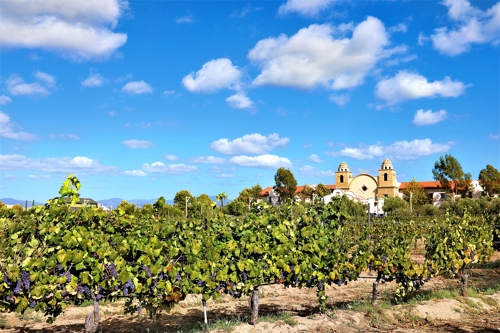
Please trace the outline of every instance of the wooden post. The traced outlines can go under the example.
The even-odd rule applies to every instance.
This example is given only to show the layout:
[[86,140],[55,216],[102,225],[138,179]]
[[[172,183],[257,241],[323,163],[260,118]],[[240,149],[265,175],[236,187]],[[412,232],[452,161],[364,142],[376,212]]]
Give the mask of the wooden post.
[[410,211],[412,214],[412,198],[413,196],[411,190],[410,192]]
[[84,327],[84,333],[93,333],[97,332],[97,330],[99,323],[100,319],[99,314],[99,306],[94,294],[92,292],[91,294],[94,304],[94,310],[86,315]]
[[258,287],[257,287],[253,289],[252,294],[249,300],[249,304],[251,311],[250,325],[254,325],[258,324],[258,314],[259,300],[258,302],[259,292]]
[[372,300],[371,302],[372,306],[376,306],[378,294],[378,278],[377,280],[373,282],[372,291]]
[[461,288],[461,292],[463,297],[468,297],[468,289],[467,291],[468,285],[468,273],[466,269],[461,267],[460,272]]
[[189,198],[187,195],[185,198],[185,216],[187,219],[187,207]]

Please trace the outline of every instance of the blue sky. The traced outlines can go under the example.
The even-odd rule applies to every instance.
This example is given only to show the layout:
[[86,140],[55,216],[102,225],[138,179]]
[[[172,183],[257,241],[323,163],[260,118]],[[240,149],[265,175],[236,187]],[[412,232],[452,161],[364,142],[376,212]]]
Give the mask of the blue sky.
[[335,1],[331,0],[235,1],[1,0],[0,5],[0,197],[43,201],[55,196],[68,173],[78,176],[82,183],[81,195],[99,200],[114,197],[129,199],[173,198],[177,191],[187,188],[193,195],[226,193],[233,199],[243,189],[259,183],[263,187],[273,185],[275,172],[281,166],[290,168],[299,184],[335,184],[334,173],[342,161],[346,161],[354,174],[364,171],[375,175],[385,157],[392,160],[399,181],[432,180],[432,166],[443,154],[452,154],[475,179],[487,164],[500,168],[499,128],[500,124],[500,2],[455,0],[435,1]]

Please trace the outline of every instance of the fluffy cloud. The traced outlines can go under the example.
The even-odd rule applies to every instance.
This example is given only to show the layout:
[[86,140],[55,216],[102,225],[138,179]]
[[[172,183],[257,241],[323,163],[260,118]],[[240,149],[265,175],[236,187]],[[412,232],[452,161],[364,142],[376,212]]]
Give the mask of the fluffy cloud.
[[351,29],[344,26],[335,27],[328,24],[319,25],[314,24],[300,30],[295,35],[288,37],[283,34],[276,38],[272,37],[259,41],[253,49],[249,51],[248,57],[263,70],[253,81],[253,85],[267,85],[288,86],[306,89],[310,89],[320,85],[334,89],[341,89],[350,88],[360,85],[368,71],[382,58],[388,56],[385,47],[389,44],[388,35],[381,21],[373,17],[369,17],[353,28],[351,40],[343,35]]
[[178,159],[178,157],[174,155],[169,154],[165,154],[165,158],[169,161],[173,161]]
[[144,172],[140,170],[133,170],[131,171],[125,171],[121,174],[128,176],[137,177],[144,177],[148,175]]
[[422,108],[415,113],[414,119],[412,123],[417,126],[432,125],[442,121],[446,119],[448,116],[447,112],[445,110],[441,110],[434,112],[431,110],[424,111]]
[[303,175],[311,177],[335,177],[335,172],[330,170],[325,171],[319,170],[314,167],[307,165],[301,168],[300,167],[299,172]]
[[281,167],[286,167],[288,168],[292,166],[292,164],[289,159],[281,157],[275,155],[265,154],[266,155],[252,156],[235,156],[230,159],[230,162],[236,164],[240,166],[249,167],[258,167],[271,168],[275,169]]
[[84,88],[91,87],[97,87],[102,86],[105,80],[103,76],[98,73],[92,72],[91,72],[88,77],[88,78],[81,82],[82,87],[86,87]]
[[5,105],[13,101],[12,100],[10,97],[9,97],[5,95],[0,95],[0,105]]
[[495,140],[499,140],[500,136],[497,132],[497,134],[490,133],[488,136],[489,139]]
[[397,159],[404,160],[416,159],[425,156],[434,154],[445,153],[449,151],[453,145],[453,143],[449,142],[445,144],[437,143],[433,143],[429,138],[421,140],[405,141],[398,141],[385,147],[382,143],[378,143],[369,146],[364,144],[357,148],[352,148],[348,147],[336,152],[326,152],[327,155],[338,157],[342,156],[349,157],[359,160],[370,160],[375,158],[390,157]]
[[173,164],[167,165],[161,162],[154,162],[154,163],[150,165],[146,163],[142,165],[142,170],[148,172],[162,173],[175,174],[181,174],[183,173],[196,171],[198,168],[195,166],[191,166],[183,164]]
[[234,178],[235,176],[235,174],[228,174],[222,173],[224,174],[218,174],[214,176],[217,178],[225,178],[223,179]]
[[122,144],[130,148],[136,149],[141,148],[148,148],[152,146],[154,144],[150,141],[142,140],[131,139],[133,140],[126,140],[122,142]]
[[24,141],[35,141],[39,139],[37,135],[24,132],[16,132],[14,129],[14,125],[11,121],[9,116],[1,111],[0,112],[0,137],[17,140]]
[[280,138],[279,134],[275,133],[264,136],[258,133],[244,135],[243,137],[230,141],[226,138],[220,139],[211,143],[210,147],[216,152],[227,155],[246,154],[263,154],[270,151],[276,147],[285,148],[288,144],[290,140],[287,138]]
[[319,158],[319,156],[315,154],[311,154],[308,158],[308,160],[309,160],[315,163],[320,163],[324,162]]
[[15,74],[11,75],[6,81],[7,91],[8,89],[9,93],[15,96],[23,95],[32,96],[46,96],[50,93],[49,89],[55,86],[56,81],[55,77],[43,72],[37,71],[32,74],[39,81],[31,83],[25,83],[22,78]]
[[0,45],[6,47],[33,48],[39,48],[58,51],[76,60],[108,57],[126,42],[128,35],[121,33],[114,33],[110,30],[115,27],[119,17],[129,4],[123,0],[80,0],[64,1],[42,0],[19,0],[17,1],[2,1],[2,19],[0,23]]
[[0,155],[0,170],[4,171],[35,170],[45,172],[68,173],[79,173],[86,172],[94,174],[115,174],[118,172],[118,168],[114,166],[106,166],[101,164],[96,160],[84,156],[53,158],[32,159],[22,155]]
[[289,0],[285,3],[279,7],[279,14],[283,15],[289,13],[294,12],[306,16],[313,16],[317,14],[321,11],[329,7],[335,0]]
[[459,81],[452,81],[449,77],[445,77],[444,80],[440,81],[429,82],[426,78],[416,73],[412,73],[405,71],[400,71],[395,77],[383,80],[378,83],[375,90],[375,95],[380,99],[386,100],[388,105],[392,105],[407,100],[428,97],[426,98],[443,97],[457,97],[464,93],[467,85]]
[[54,134],[50,134],[49,137],[51,139],[65,139],[80,140],[80,137],[78,135],[72,134],[62,134],[56,135]]
[[193,72],[183,78],[182,82],[186,89],[192,92],[213,92],[223,88],[238,89],[240,80],[242,75],[241,71],[235,66],[233,66],[231,60],[226,58],[222,58],[218,59],[212,60],[203,65],[201,69],[194,73]]
[[211,156],[204,156],[200,157],[190,158],[191,163],[195,163],[212,164],[220,164],[225,162],[225,159],[223,158]]
[[350,100],[350,99],[349,95],[344,94],[342,95],[330,95],[329,99],[333,102],[340,106],[343,106],[347,104]]
[[240,91],[233,95],[231,96],[226,99],[226,102],[233,108],[239,109],[243,109],[252,108],[253,106],[253,102],[248,98],[244,92]]
[[152,87],[148,84],[145,82],[141,80],[142,81],[136,81],[128,82],[121,90],[122,92],[130,94],[137,94],[152,93],[153,91]]
[[443,54],[454,56],[468,51],[472,44],[479,44],[490,43],[497,46],[500,41],[500,1],[484,12],[475,7],[471,6],[470,2],[466,0],[446,0],[442,3],[448,7],[448,16],[456,23],[454,27],[450,29],[443,27],[436,29],[431,37],[434,48]]

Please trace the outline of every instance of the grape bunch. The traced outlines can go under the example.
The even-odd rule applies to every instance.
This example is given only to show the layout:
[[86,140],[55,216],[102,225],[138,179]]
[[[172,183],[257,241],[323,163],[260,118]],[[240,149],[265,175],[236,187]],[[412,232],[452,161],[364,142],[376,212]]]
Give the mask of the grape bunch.
[[150,267],[146,265],[142,265],[140,268],[145,271],[146,271],[146,275],[149,279],[151,276],[151,271]]
[[129,292],[133,292],[135,290],[135,286],[132,280],[133,279],[129,279],[123,286],[123,293],[126,297],[129,293]]
[[118,276],[115,265],[111,263],[111,264],[106,267],[105,278],[107,279],[111,276],[116,279],[118,278]]
[[80,294],[84,295],[86,298],[90,299],[91,297],[91,291],[89,287],[85,285],[78,285],[77,288],[77,293]]

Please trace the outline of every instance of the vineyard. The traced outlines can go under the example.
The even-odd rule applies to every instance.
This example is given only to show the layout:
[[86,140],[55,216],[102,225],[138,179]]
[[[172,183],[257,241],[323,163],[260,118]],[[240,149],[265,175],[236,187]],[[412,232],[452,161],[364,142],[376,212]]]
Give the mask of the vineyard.
[[[159,205],[151,214],[136,216],[119,209],[107,213],[94,207],[71,211],[65,198],[77,199],[80,182],[70,175],[60,190],[60,196],[39,207],[0,218],[0,305],[3,311],[25,312],[28,308],[41,313],[52,323],[68,306],[91,302],[95,308],[85,319],[85,332],[98,332],[100,320],[99,301],[124,302],[125,312],[156,317],[168,312],[176,304],[192,294],[201,295],[204,309],[207,300],[230,296],[235,298],[248,297],[250,323],[256,325],[259,319],[259,288],[272,284],[315,290],[319,310],[324,312],[327,302],[326,287],[334,285],[340,287],[358,280],[363,272],[369,271],[374,276],[371,304],[377,306],[380,284],[387,281],[396,281],[395,302],[402,302],[439,274],[459,278],[462,296],[466,296],[470,269],[485,262],[493,253],[493,237],[500,218],[497,214],[471,215],[467,213],[436,218],[380,218],[366,223],[352,212],[348,199],[338,198],[325,206],[320,200],[297,211],[295,202],[272,208],[264,203],[253,203],[248,214],[238,217],[225,215],[214,206],[213,211],[196,217],[170,218],[162,214]],[[421,258],[413,258],[410,253],[417,242],[426,248]]]

